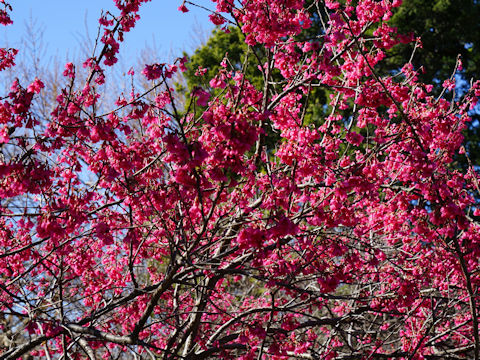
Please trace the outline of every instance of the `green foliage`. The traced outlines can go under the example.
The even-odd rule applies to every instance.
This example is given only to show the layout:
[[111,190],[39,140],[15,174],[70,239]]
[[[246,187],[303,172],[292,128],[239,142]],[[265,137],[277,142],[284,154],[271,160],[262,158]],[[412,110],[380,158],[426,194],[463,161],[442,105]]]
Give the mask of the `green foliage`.
[[[461,91],[467,90],[471,78],[480,79],[480,3],[475,0],[403,0],[402,6],[397,9],[388,24],[397,27],[400,34],[407,34],[413,32],[414,36],[422,38],[422,47],[413,52],[413,44],[400,44],[391,49],[381,66],[382,71],[386,74],[397,72],[404,64],[411,61],[415,69],[420,69],[419,76],[423,82],[435,85],[435,91],[439,94],[442,90],[442,82],[452,76],[458,56],[460,54],[463,64],[463,69],[457,76]],[[229,69],[241,69],[244,64],[248,48],[244,41],[244,37],[239,28],[231,26],[228,33],[216,27],[206,44],[200,47],[191,55],[185,76],[188,89],[178,89],[189,94],[197,85],[209,90],[209,82],[218,71],[222,60],[227,56]],[[328,93],[326,89],[316,88],[310,95],[304,119],[304,125],[322,123],[328,108]],[[480,164],[480,134],[479,123],[480,115],[473,114],[474,119],[465,135],[465,146],[470,157],[475,164]],[[247,78],[260,90],[263,86],[263,77],[257,67],[266,60],[266,55],[256,48],[251,48],[246,64]],[[322,22],[312,1],[308,0],[313,22],[312,27],[302,34],[302,41],[307,37],[313,41],[318,40],[323,32]],[[199,67],[207,68],[205,76],[196,76],[195,73]],[[458,164],[461,168],[467,163],[466,158],[457,158]]]
[[[221,67],[220,64],[225,57],[228,59],[227,65],[232,67],[236,70],[241,70],[247,53],[248,47],[245,43],[245,39],[239,28],[231,26],[227,32],[219,28],[214,29],[211,36],[205,45],[199,47],[189,59],[187,70],[185,74],[189,93],[197,86],[201,86],[205,88],[209,88],[209,82],[219,71]],[[254,56],[250,56],[247,65],[247,77],[254,80],[253,84],[260,88],[262,76],[258,68],[258,60]],[[200,67],[208,70],[204,76],[196,76],[195,74]]]
[[[412,59],[412,63],[416,69],[422,68],[421,81],[441,85],[441,80],[449,78],[455,66],[457,56],[461,55],[464,67],[462,74],[463,80],[468,81],[473,77],[478,79],[480,74],[480,54],[479,50],[480,42],[480,4],[473,0],[404,0],[402,6],[398,8],[391,20],[390,24],[397,27],[399,32],[405,34],[413,31],[414,35],[422,39],[422,48],[417,50]],[[410,60],[412,53],[412,44],[396,46],[391,52],[387,62],[390,68],[397,68]]]
[[[412,59],[412,63],[416,69],[422,68],[419,78],[424,82],[434,84],[436,92],[440,94],[443,80],[451,77],[456,64],[457,56],[460,55],[463,63],[463,70],[457,74],[458,83],[460,92],[467,91],[471,79],[480,79],[480,3],[476,0],[404,0],[402,5],[395,13],[390,23],[398,28],[399,33],[405,33],[413,31],[415,36],[422,38],[422,48],[417,49],[412,58],[412,45],[400,45],[392,49],[386,61],[387,69],[395,69]],[[464,144],[471,161],[475,164],[480,164],[480,144],[479,113],[474,113],[468,130],[464,132],[465,138]],[[467,160],[464,156],[457,159],[457,166],[465,168]]]

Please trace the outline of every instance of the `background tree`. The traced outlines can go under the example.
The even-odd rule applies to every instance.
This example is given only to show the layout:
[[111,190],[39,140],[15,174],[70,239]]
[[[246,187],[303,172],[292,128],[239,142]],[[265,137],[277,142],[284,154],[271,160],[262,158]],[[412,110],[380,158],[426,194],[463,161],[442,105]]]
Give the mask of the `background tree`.
[[[470,83],[470,79],[478,79],[478,68],[480,61],[478,48],[480,41],[480,25],[478,21],[480,14],[480,5],[477,1],[469,0],[465,1],[459,0],[402,0],[402,6],[393,10],[393,15],[389,22],[390,26],[395,26],[400,34],[411,34],[421,39],[421,47],[416,49],[412,56],[413,44],[400,44],[389,51],[384,65],[391,70],[397,70],[410,60],[416,69],[421,69],[418,75],[423,82],[432,84],[441,91],[441,82],[450,77],[457,61],[457,57],[461,56],[463,68],[456,73],[465,83],[465,87]],[[232,27],[230,33],[226,33],[218,28],[214,30],[208,43],[198,48],[192,55],[189,69],[185,74],[190,88],[196,85],[199,78],[194,76],[195,67],[202,66],[208,69],[207,77],[212,78],[226,52],[230,55],[231,62],[239,66],[242,60],[240,55],[245,52],[246,46],[238,28]],[[323,34],[320,19],[315,10],[313,1],[308,1],[307,5],[311,10],[312,26],[301,36],[313,39]]]
[[[392,25],[398,27],[398,32],[406,34],[410,32],[421,38],[421,47],[416,50],[413,58],[411,46],[403,45],[396,47],[391,51],[386,66],[390,68],[396,68],[411,57],[412,63],[416,69],[420,69],[419,78],[424,82],[434,84],[438,94],[442,91],[441,82],[451,77],[458,57],[462,59],[462,69],[456,72],[457,86],[457,91],[461,93],[467,91],[471,84],[471,79],[479,79],[480,50],[480,24],[478,20],[480,13],[480,2],[473,0],[462,1],[450,0],[431,0],[425,1],[405,0],[402,6],[394,14],[391,20]],[[471,114],[473,119],[465,133],[465,146],[471,160],[476,164],[480,164],[480,134],[478,109]],[[463,157],[458,157],[459,165],[465,168],[468,161]]]
[[[390,23],[397,27],[399,32],[406,34],[410,32],[421,38],[421,48],[417,49],[412,59],[412,63],[416,69],[422,69],[419,74],[419,78],[426,83],[433,83],[440,87],[440,83],[451,76],[452,72],[456,65],[457,57],[461,56],[463,68],[458,74],[468,87],[471,79],[477,79],[479,74],[480,52],[478,48],[480,44],[480,25],[477,20],[480,15],[480,4],[473,0],[462,1],[450,0],[430,0],[426,1],[410,0],[404,0],[402,6],[395,11]],[[394,69],[408,61],[412,54],[411,46],[404,45],[393,48],[388,61]]]
[[[457,80],[457,91],[463,93],[469,89],[471,80],[479,78],[480,51],[478,49],[480,42],[480,4],[476,1],[424,0],[403,0],[401,7],[393,9],[393,17],[388,21],[390,25],[398,28],[398,33],[421,38],[421,46],[416,46],[415,42],[399,44],[386,52],[386,59],[380,65],[384,74],[395,73],[405,64],[409,62],[418,70],[417,77],[423,82],[433,84],[435,93],[439,94],[443,91],[442,82],[454,73]],[[188,69],[184,74],[189,89],[199,86],[208,86],[208,81],[213,77],[226,53],[234,67],[240,67],[243,62],[242,54],[246,54],[247,48],[242,35],[237,27],[231,27],[229,34],[217,28],[213,31],[207,43],[201,46],[191,55]],[[480,165],[480,138],[479,117],[476,110],[471,114],[473,119],[465,133],[465,146],[471,161]],[[324,35],[323,23],[329,21],[326,13],[319,15],[316,10],[314,1],[306,1],[306,7],[311,12],[312,26],[299,36],[303,39],[317,40]],[[306,112],[307,121],[325,118],[325,106],[329,92],[325,89],[316,89],[315,95],[310,97],[310,106]],[[251,56],[249,60],[252,83],[258,86],[261,82],[261,73],[255,71],[260,58],[264,60],[264,54],[257,51],[257,58]],[[194,75],[199,66],[208,69],[203,78]],[[466,157],[458,156],[459,165],[464,168],[468,167]],[[462,61],[462,69],[455,72],[458,56]]]

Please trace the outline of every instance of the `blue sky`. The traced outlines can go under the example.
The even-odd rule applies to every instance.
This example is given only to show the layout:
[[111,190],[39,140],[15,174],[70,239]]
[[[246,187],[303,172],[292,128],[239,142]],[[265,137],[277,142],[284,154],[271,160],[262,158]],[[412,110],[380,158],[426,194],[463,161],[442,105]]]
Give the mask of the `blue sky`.
[[[9,0],[13,8],[12,17],[14,24],[2,28],[0,34],[1,47],[7,46],[18,47],[26,32],[26,24],[31,20],[36,24],[34,28],[36,33],[43,29],[43,40],[46,46],[45,57],[58,57],[60,61],[67,60],[66,57],[73,57],[80,54],[79,49],[81,41],[86,38],[86,31],[87,25],[90,38],[94,39],[97,33],[97,21],[100,16],[102,9],[115,11],[113,0]],[[199,41],[195,34],[206,36],[213,27],[208,21],[208,11],[189,6],[189,13],[183,13],[177,10],[183,0],[153,0],[144,4],[140,11],[141,18],[135,29],[126,35],[126,40],[121,48],[121,54],[123,61],[127,63],[132,59],[133,64],[140,51],[147,46],[154,47],[159,51],[158,57],[166,61],[171,58],[173,53],[180,55],[182,50],[190,51]],[[198,0],[198,4],[213,9],[215,4],[209,0]]]

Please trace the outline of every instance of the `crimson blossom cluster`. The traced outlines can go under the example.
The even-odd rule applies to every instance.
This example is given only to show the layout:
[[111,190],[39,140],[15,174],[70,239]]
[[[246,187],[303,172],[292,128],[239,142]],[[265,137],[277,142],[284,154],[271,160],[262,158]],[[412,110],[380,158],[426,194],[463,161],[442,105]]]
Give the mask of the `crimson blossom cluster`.
[[[480,216],[478,175],[473,165],[460,171],[454,161],[463,152],[462,135],[480,93],[478,82],[460,98],[454,96],[455,74],[445,82],[444,96],[435,96],[430,85],[418,82],[416,70],[408,63],[393,74],[380,70],[389,49],[412,38],[399,34],[387,23],[400,0],[212,0],[210,18],[218,26],[236,25],[243,32],[248,48],[240,67],[230,63],[227,55],[209,87],[196,88],[182,100],[172,84],[189,65],[185,57],[170,64],[147,64],[137,77],[150,84],[146,90],[134,85],[129,95],[117,94],[117,103],[106,106],[107,67],[115,66],[124,35],[135,26],[144,0],[114,0],[115,9],[102,15],[96,52],[82,64],[88,75],[81,76],[81,66],[68,63],[47,117],[38,111],[35,104],[47,85],[46,80],[16,80],[0,102],[0,360],[33,359],[366,359],[479,359]],[[0,70],[12,68],[17,49],[0,49]],[[247,75],[248,59],[256,59],[263,86],[254,85]],[[1,0],[0,23],[9,25],[10,5]],[[329,99],[319,111],[311,111],[320,90]],[[178,4],[183,12],[196,5],[186,0]]]

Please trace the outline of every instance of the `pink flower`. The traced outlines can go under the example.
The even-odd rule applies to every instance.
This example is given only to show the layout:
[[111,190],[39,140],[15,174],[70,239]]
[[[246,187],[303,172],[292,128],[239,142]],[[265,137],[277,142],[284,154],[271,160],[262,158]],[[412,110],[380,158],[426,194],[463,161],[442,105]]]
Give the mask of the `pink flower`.
[[198,88],[194,90],[193,94],[196,98],[197,96],[197,104],[200,106],[207,106],[208,102],[209,99],[211,95],[207,92],[201,88]]
[[186,4],[182,4],[178,9],[180,11],[184,13],[188,12],[190,10],[184,5]]
[[13,23],[13,22],[10,17],[8,13],[4,10],[0,10],[0,24],[5,25],[5,26]]
[[160,78],[162,75],[165,64],[161,64],[155,63],[156,64],[146,65],[143,71],[142,72],[148,80],[154,80]]
[[201,76],[205,75],[205,74],[207,71],[207,69],[200,66],[199,66],[195,73],[195,76]]
[[226,82],[222,80],[217,76],[210,80],[209,85],[213,88],[224,88],[227,86]]
[[451,91],[454,89],[455,89],[455,85],[456,85],[454,80],[449,79],[444,81],[442,86],[448,90]]
[[37,78],[28,86],[27,91],[33,93],[38,93],[42,90],[41,89],[45,87],[42,81]]
[[73,64],[73,63],[70,62],[65,65],[65,70],[63,72],[63,76],[73,78],[75,75],[75,68]]
[[0,144],[7,143],[9,142],[8,128],[9,127],[5,126],[1,128],[0,129]]
[[216,13],[214,14],[209,15],[210,21],[214,24],[218,26],[224,24],[225,22],[225,21],[224,17],[219,14]]
[[13,66],[15,65],[14,59],[15,61],[15,56],[17,55],[18,51],[17,49],[9,48],[0,48],[0,71]]
[[179,67],[182,72],[188,71],[187,70],[187,69],[185,65],[188,61],[188,58],[185,56],[179,59]]
[[364,138],[362,135],[355,132],[348,132],[346,136],[346,140],[351,144],[357,146],[359,146],[362,142]]

